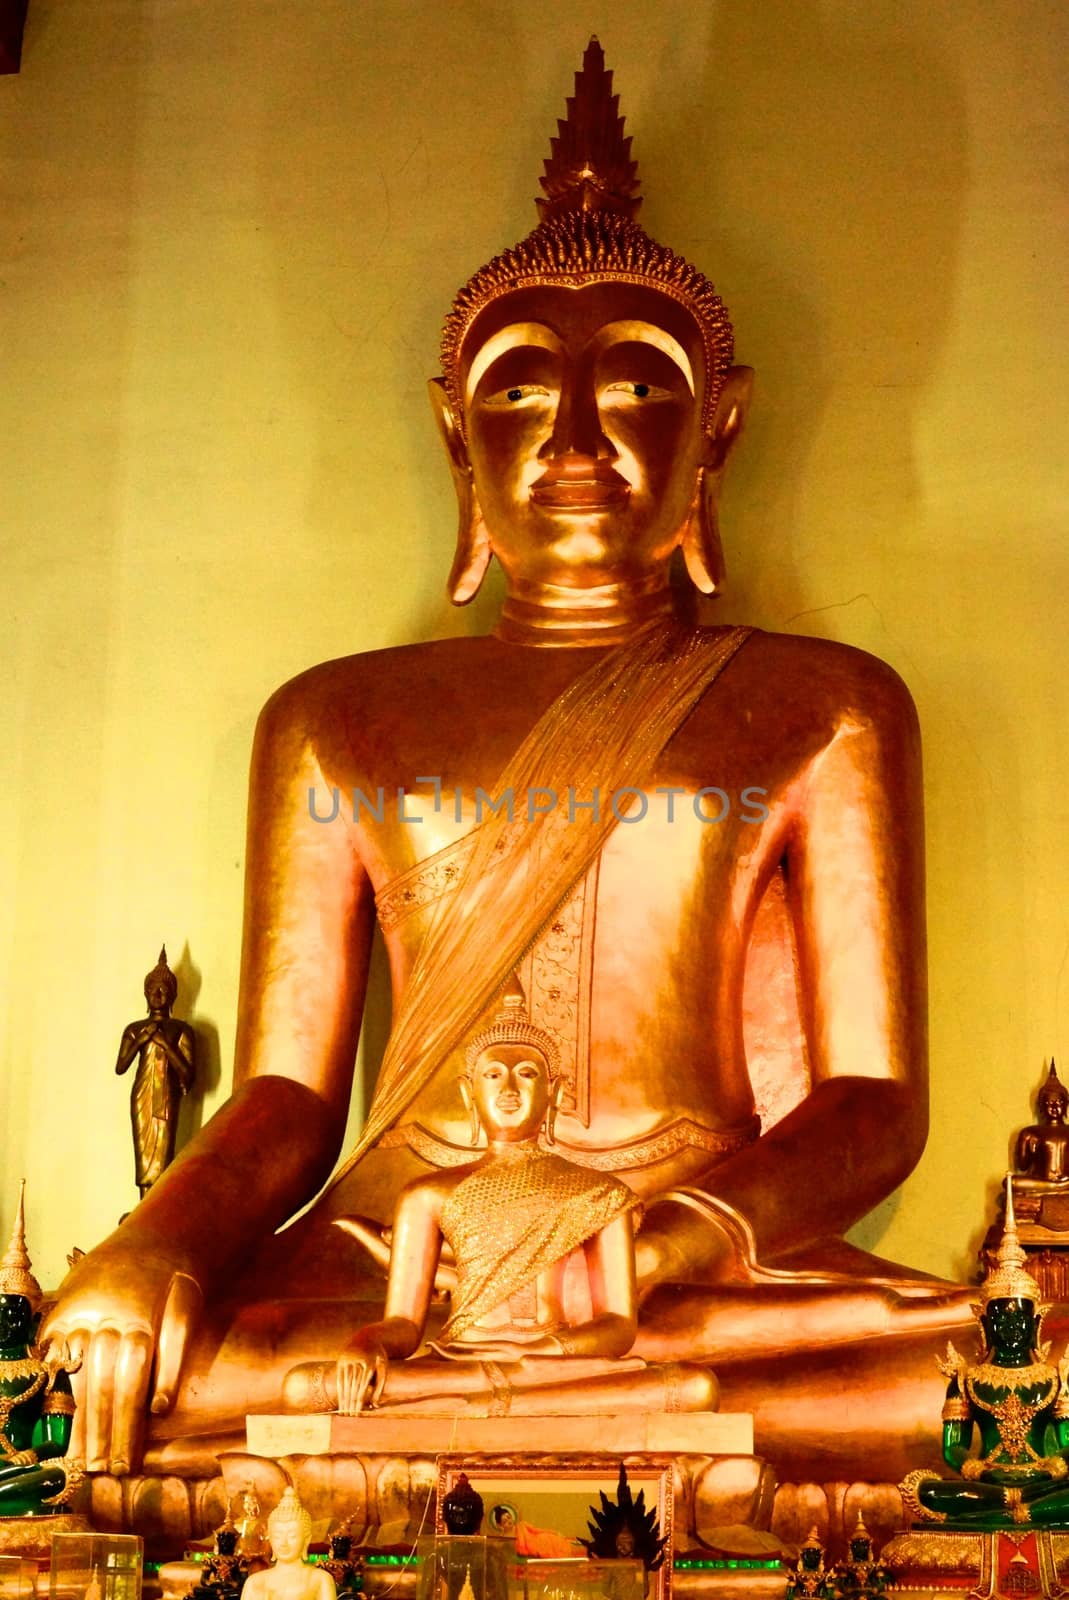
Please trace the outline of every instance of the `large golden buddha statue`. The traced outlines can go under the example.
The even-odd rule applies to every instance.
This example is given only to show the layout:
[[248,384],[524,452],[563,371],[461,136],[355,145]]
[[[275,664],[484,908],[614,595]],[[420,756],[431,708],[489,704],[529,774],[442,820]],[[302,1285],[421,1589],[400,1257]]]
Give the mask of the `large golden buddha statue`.
[[[914,706],[896,674],[869,655],[829,641],[692,625],[675,614],[668,569],[677,548],[697,589],[711,593],[722,575],[716,504],[747,409],[752,373],[734,364],[729,317],[708,279],[638,226],[637,172],[595,41],[546,164],[538,227],[462,288],[445,325],[442,378],[430,385],[461,508],[452,598],[468,602],[496,556],[509,591],[493,634],[395,648],[321,664],[281,688],[262,711],[251,765],[245,926],[234,1093],[125,1223],[72,1270],[47,1330],[83,1357],[76,1448],[95,1470],[129,1471],[149,1446],[236,1426],[248,1409],[276,1409],[285,1372],[300,1360],[332,1360],[356,1330],[381,1318],[383,1274],[331,1221],[354,1212],[388,1225],[404,1185],[472,1162],[470,1135],[454,1088],[467,1040],[493,1017],[509,975],[518,970],[534,1022],[557,1042],[562,1086],[555,1136],[560,1157],[625,1183],[646,1207],[635,1245],[640,1309],[634,1353],[648,1361],[713,1363],[728,1407],[756,1411],[758,1447],[780,1462],[821,1434],[827,1476],[842,1475],[881,1431],[899,1442],[881,1459],[888,1474],[907,1469],[933,1403],[929,1341],[967,1316],[962,1295],[862,1254],[841,1235],[907,1177],[924,1145],[927,1115],[920,749]],[[394,1021],[360,1143],[310,1212],[276,1236],[327,1180],[341,1151],[376,918],[389,951]],[[878,1374],[880,1403],[830,1409],[827,1403]]]

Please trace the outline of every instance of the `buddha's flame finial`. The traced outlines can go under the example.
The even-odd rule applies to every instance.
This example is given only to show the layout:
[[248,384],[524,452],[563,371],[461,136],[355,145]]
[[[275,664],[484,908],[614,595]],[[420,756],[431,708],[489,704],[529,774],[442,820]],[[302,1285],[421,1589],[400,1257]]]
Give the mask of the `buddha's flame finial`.
[[31,1263],[26,1244],[24,1199],[26,1179],[22,1179],[11,1237],[0,1263],[0,1293],[20,1295],[29,1300],[35,1310],[39,1304],[42,1293],[40,1285],[32,1274]]
[[631,138],[624,135],[624,119],[619,113],[619,96],[612,92],[613,74],[605,69],[603,52],[596,36],[591,38],[584,55],[582,66],[575,76],[575,94],[567,99],[567,116],[558,120],[558,133],[551,141],[551,153],[545,162],[541,184],[545,197],[536,201],[541,221],[572,211],[613,211],[632,218],[641,203],[637,164],[631,157]]

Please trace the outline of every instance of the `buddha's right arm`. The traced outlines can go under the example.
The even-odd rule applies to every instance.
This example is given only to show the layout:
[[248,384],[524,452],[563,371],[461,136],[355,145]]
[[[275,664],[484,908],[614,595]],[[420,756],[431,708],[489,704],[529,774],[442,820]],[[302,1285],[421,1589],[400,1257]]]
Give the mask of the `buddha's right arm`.
[[968,1455],[972,1440],[973,1424],[970,1420],[952,1420],[944,1423],[943,1428],[942,1452],[945,1463],[960,1474],[964,1462]]
[[138,1463],[147,1401],[155,1412],[167,1412],[176,1393],[187,1343],[198,1321],[201,1303],[247,1259],[250,1249],[310,1199],[329,1174],[344,1135],[374,914],[370,889],[345,823],[317,824],[309,814],[308,788],[323,781],[322,754],[313,731],[322,712],[298,679],[268,702],[258,725],[250,782],[245,923],[234,1094],[168,1169],[124,1225],[74,1267],[44,1330],[44,1337],[67,1343],[83,1364],[75,1385],[78,1403],[71,1453],[85,1456],[92,1470],[131,1471]]

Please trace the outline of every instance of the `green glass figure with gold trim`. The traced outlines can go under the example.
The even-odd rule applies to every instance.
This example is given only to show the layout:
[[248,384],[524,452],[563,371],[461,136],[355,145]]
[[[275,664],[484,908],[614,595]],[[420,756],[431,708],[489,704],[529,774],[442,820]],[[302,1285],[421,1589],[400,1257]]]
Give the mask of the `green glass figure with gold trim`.
[[[1029,1524],[1049,1526],[1069,1525],[1069,1351],[1056,1366],[1048,1359],[1050,1347],[1041,1340],[1042,1321],[1048,1309],[1035,1278],[1025,1270],[1026,1257],[1018,1239],[1013,1203],[1012,1176],[1007,1176],[1004,1229],[995,1264],[985,1277],[974,1312],[984,1335],[979,1361],[969,1362],[950,1343],[939,1365],[948,1381],[943,1412],[943,1460],[961,1476],[952,1481],[922,1469],[911,1473],[900,1486],[906,1511],[918,1522],[973,1528],[995,1528]],[[970,1453],[978,1435],[979,1453]]]
[[63,1460],[70,1439],[75,1405],[67,1372],[38,1355],[33,1342],[42,1293],[32,1273],[25,1238],[23,1182],[10,1243],[0,1263],[0,1517],[52,1515],[70,1499],[84,1474]]

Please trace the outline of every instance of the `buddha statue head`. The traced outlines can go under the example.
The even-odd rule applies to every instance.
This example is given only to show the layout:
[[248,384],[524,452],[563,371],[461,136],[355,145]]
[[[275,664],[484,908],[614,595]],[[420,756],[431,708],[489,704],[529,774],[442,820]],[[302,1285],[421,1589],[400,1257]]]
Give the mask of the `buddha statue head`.
[[1058,1077],[1054,1060],[1052,1059],[1047,1077],[1040,1090],[1038,1098],[1038,1108],[1041,1122],[1050,1125],[1063,1124],[1069,1111],[1069,1092]]
[[165,946],[161,946],[160,956],[157,964],[146,976],[144,982],[144,994],[151,1013],[167,1013],[177,997],[178,984],[174,973],[167,963]]
[[0,1346],[11,1346],[28,1342],[32,1335],[34,1319],[41,1303],[42,1293],[40,1286],[33,1274],[26,1244],[24,1203],[25,1181],[22,1179],[11,1237],[0,1263]]
[[294,1487],[288,1486],[267,1521],[267,1529],[273,1555],[277,1562],[288,1564],[302,1561],[307,1551],[311,1535],[311,1517],[302,1504]]
[[850,1536],[849,1545],[849,1560],[856,1565],[871,1565],[873,1558],[872,1538],[859,1511],[856,1524]]
[[504,992],[502,1007],[491,1024],[471,1039],[465,1053],[465,1071],[460,1080],[461,1093],[472,1120],[472,1142],[477,1144],[480,1128],[492,1142],[513,1144],[534,1138],[545,1125],[548,1140],[552,1141],[552,1127],[563,1083],[559,1076],[559,1052],[554,1038],[529,1020],[523,988],[515,974]]
[[797,1571],[812,1575],[819,1575],[825,1571],[825,1551],[815,1524],[800,1547],[797,1566]]
[[720,298],[702,272],[646,234],[634,217],[639,205],[637,169],[598,41],[592,38],[545,167],[537,226],[525,239],[481,268],[460,291],[446,321],[442,343],[443,377],[430,386],[456,484],[460,513],[458,548],[448,587],[456,604],[475,595],[493,554],[505,569],[511,596],[625,587],[634,594],[666,594],[667,560],[681,546],[691,580],[704,592],[714,592],[723,573],[716,508],[724,466],[743,421],[753,373],[732,365],[734,334]]
[[473,1536],[478,1534],[484,1516],[484,1501],[470,1482],[466,1474],[461,1472],[442,1503],[442,1517],[449,1534],[455,1536]]
[[995,1264],[987,1273],[981,1287],[979,1301],[972,1306],[981,1325],[985,1342],[985,1357],[990,1356],[1002,1364],[1025,1365],[1043,1355],[1040,1339],[1042,1320],[1049,1308],[1043,1301],[1038,1281],[1026,1270],[1026,1256],[1018,1237],[1013,1200],[1012,1175],[1007,1174],[1005,1181],[1005,1218],[1002,1239],[998,1247]]

